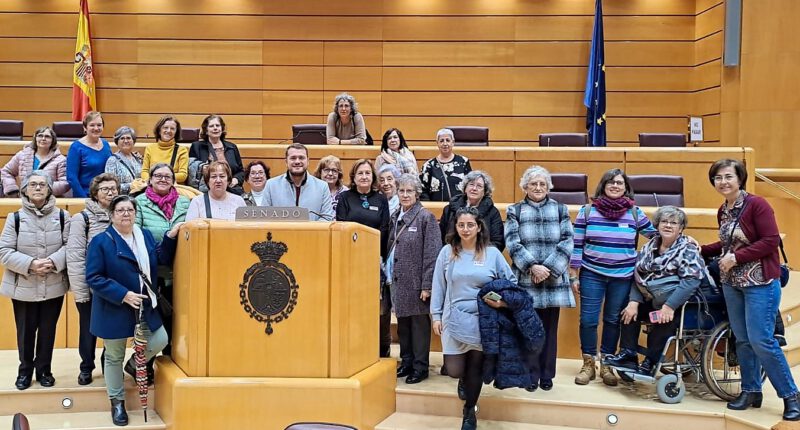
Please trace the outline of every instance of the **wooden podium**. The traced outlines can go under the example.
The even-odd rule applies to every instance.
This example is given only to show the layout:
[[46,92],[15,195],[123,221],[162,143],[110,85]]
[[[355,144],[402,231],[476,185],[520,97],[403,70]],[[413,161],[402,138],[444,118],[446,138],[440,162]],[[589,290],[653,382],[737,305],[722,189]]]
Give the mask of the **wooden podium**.
[[378,359],[379,273],[379,232],[354,223],[300,222],[236,222],[196,220],[182,227],[175,268],[172,360],[163,357],[158,360],[156,410],[172,429],[264,428],[281,430],[293,422],[308,421],[335,422],[368,430],[395,411],[395,361]]

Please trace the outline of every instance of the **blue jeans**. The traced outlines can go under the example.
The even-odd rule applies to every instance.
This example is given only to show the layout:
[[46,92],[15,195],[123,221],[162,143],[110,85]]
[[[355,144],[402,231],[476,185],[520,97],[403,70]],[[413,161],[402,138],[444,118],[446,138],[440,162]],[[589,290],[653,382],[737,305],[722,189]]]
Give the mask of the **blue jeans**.
[[[123,371],[125,354],[128,341],[127,337],[118,339],[104,339],[104,345],[106,349],[105,362],[105,380],[109,399],[125,400],[125,392],[123,382]],[[145,322],[144,325],[144,334],[148,341],[145,351],[146,360],[149,360],[161,351],[168,344],[168,334],[163,326],[151,333]]]
[[[603,324],[601,346],[601,354],[615,354],[620,335],[620,314],[628,301],[632,279],[608,277],[582,268],[580,272],[580,337],[582,354],[597,355],[597,329],[601,308],[603,312]],[[605,299],[605,306],[602,305]]]
[[785,398],[797,395],[798,390],[793,380],[788,364],[778,343],[774,337],[775,319],[781,297],[780,282],[776,280],[769,284],[748,286],[744,288],[738,288],[722,285],[731,327],[736,338],[736,351],[742,375],[742,391],[751,392],[761,392],[760,370],[762,366],[780,398]]

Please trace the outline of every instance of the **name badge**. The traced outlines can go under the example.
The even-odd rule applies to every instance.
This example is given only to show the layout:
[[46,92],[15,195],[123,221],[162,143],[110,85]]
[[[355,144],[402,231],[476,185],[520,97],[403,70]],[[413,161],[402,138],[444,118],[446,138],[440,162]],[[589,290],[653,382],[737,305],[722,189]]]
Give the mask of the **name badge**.
[[379,209],[378,207],[374,206],[369,206],[369,210],[374,211],[378,211]]
[[409,227],[408,230],[410,232],[416,232],[417,230],[417,228],[415,227]]
[[480,266],[480,267],[484,266],[484,261],[474,260],[473,262],[475,266]]
[[628,228],[630,227],[628,223],[620,223],[618,224],[619,228]]

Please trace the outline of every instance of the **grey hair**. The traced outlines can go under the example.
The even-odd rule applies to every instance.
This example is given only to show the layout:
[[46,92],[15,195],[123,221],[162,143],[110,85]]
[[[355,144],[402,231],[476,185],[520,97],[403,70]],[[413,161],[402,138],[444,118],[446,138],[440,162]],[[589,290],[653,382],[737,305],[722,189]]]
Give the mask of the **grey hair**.
[[675,219],[680,225],[681,229],[685,229],[687,222],[687,216],[683,210],[675,206],[668,205],[658,208],[653,217],[652,224],[657,228],[662,220],[666,220]]
[[34,176],[45,177],[48,188],[48,198],[51,193],[52,195],[53,179],[43,170],[38,169],[30,172],[22,179],[20,190],[20,195],[25,194],[27,189],[30,178]]
[[342,100],[348,101],[351,107],[351,115],[355,115],[358,111],[358,105],[353,96],[352,96],[345,92],[344,92],[337,95],[334,100],[333,112],[336,112],[338,117],[338,103]]
[[526,170],[521,177],[519,185],[521,189],[525,192],[528,184],[534,177],[538,176],[542,176],[545,178],[547,185],[547,191],[552,190],[553,186],[551,175],[549,171],[545,168],[537,165],[533,165]]
[[391,164],[384,164],[378,169],[377,174],[379,178],[383,173],[390,172],[394,177],[396,181],[402,174],[402,173],[395,165]]
[[466,193],[466,187],[471,183],[475,181],[480,178],[482,178],[484,182],[484,193],[485,197],[491,197],[493,190],[493,181],[491,177],[485,171],[479,170],[473,170],[466,175],[463,180],[459,183],[458,188],[462,193]]
[[118,144],[119,139],[123,136],[127,134],[131,136],[135,144],[137,137],[136,133],[134,129],[128,126],[123,126],[118,128],[114,134],[114,140],[115,144]]
[[450,137],[454,140],[455,140],[453,131],[451,129],[445,128],[441,128],[443,129],[438,130],[436,135],[436,139],[438,142],[439,137],[442,135],[450,135]]
[[403,185],[411,185],[414,187],[417,197],[421,195],[423,190],[421,182],[418,176],[414,174],[410,173],[405,173],[396,178],[396,185],[398,189]]

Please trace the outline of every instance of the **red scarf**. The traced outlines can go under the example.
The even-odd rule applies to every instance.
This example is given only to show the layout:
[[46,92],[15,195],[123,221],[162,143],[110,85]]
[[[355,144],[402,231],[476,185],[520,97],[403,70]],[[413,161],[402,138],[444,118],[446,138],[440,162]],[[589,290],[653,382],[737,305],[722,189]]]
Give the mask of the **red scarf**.
[[634,200],[624,196],[616,199],[612,199],[606,196],[602,196],[592,199],[592,204],[603,217],[609,220],[616,220],[620,218],[630,209],[634,207]]
[[171,220],[174,212],[174,208],[179,196],[175,188],[173,186],[165,196],[158,195],[152,188],[152,186],[148,186],[145,191],[145,195],[162,210],[167,220]]

